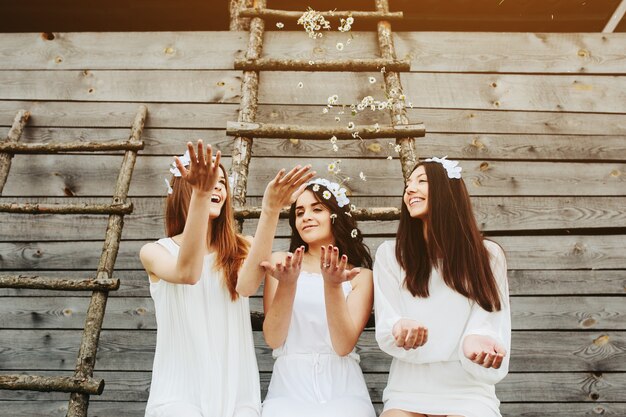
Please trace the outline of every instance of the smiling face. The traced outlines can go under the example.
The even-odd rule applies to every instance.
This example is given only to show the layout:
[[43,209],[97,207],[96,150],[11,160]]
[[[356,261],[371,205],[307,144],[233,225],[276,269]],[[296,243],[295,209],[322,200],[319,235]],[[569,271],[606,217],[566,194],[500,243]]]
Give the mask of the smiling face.
[[420,166],[414,170],[407,181],[405,191],[403,196],[403,200],[412,218],[419,218],[423,220],[425,219],[428,213],[428,178],[427,178],[424,166]]
[[220,172],[218,181],[215,186],[213,191],[211,194],[211,200],[209,216],[210,219],[215,219],[221,214],[222,208],[227,198],[226,180],[227,182],[226,174],[220,166]]
[[296,201],[295,214],[295,223],[296,229],[303,241],[309,245],[321,245],[334,244],[334,240],[331,228],[331,214],[330,210],[317,200],[313,192],[309,190],[305,190]]

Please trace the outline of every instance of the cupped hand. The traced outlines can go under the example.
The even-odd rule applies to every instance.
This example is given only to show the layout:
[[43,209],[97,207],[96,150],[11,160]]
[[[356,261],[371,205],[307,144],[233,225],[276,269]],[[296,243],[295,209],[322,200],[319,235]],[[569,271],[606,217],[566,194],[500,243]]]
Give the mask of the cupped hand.
[[300,246],[293,254],[288,253],[283,262],[279,262],[274,265],[267,261],[263,261],[260,265],[265,271],[267,273],[282,283],[291,284],[296,283],[300,273],[304,252],[304,246]]
[[469,335],[464,338],[463,345],[463,352],[466,357],[475,363],[486,368],[490,368],[499,369],[506,354],[506,351],[503,346],[490,337],[481,335]]
[[293,203],[304,190],[306,182],[315,175],[315,171],[310,171],[311,167],[310,165],[302,167],[298,165],[285,174],[286,169],[281,169],[274,178],[268,184],[264,193],[262,204],[262,209],[274,212],[279,211],[284,207]]
[[333,285],[339,285],[345,281],[349,281],[356,277],[360,272],[360,268],[348,268],[348,258],[345,254],[339,257],[339,249],[334,246],[330,245],[327,247],[321,246],[320,267],[324,281]]
[[214,160],[212,154],[212,149],[210,145],[206,145],[206,154],[204,149],[202,139],[197,140],[197,155],[192,143],[188,141],[187,145],[190,159],[190,164],[188,168],[184,167],[179,158],[175,156],[175,162],[176,166],[180,172],[183,179],[191,185],[193,189],[199,192],[211,192],[219,180],[220,170],[219,166],[221,158],[221,152],[217,151]]
[[408,350],[415,349],[425,344],[428,340],[428,329],[414,320],[408,319],[400,319],[393,325],[392,334],[395,340],[397,346]]

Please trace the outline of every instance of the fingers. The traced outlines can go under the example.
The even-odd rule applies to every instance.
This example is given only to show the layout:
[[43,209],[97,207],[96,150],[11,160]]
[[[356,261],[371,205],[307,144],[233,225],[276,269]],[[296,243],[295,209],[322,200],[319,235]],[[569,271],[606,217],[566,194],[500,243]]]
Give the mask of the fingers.
[[396,337],[396,346],[399,347],[404,347],[408,333],[408,329],[406,328],[401,328],[398,333]]
[[207,151],[208,155],[206,159],[205,157],[205,153],[203,147],[203,143],[201,139],[198,139],[197,143],[198,153],[198,163],[202,166],[206,165],[206,160],[210,161],[211,159],[211,149],[210,145],[207,145]]
[[428,329],[422,326],[411,328],[407,331],[407,336],[403,348],[406,350],[414,349],[424,345],[427,341],[428,337]]
[[346,277],[348,281],[349,281],[355,278],[361,271],[361,269],[359,268],[354,268],[346,272]]
[[415,348],[417,344],[419,333],[419,329],[417,328],[410,328],[412,329],[408,329],[406,338],[402,347],[406,350],[409,350]]
[[297,248],[294,254],[294,258],[293,260],[294,266],[298,267],[302,267],[301,266],[303,260],[304,252],[304,246],[300,246],[302,247]]
[[338,269],[339,259],[339,249],[335,246],[334,248],[331,244],[330,246],[329,244],[328,251],[330,254],[330,267],[332,271],[334,271]]
[[286,175],[279,180],[279,183],[289,183],[294,176],[301,168],[301,166],[299,165],[297,165],[289,171]]
[[276,269],[272,264],[266,261],[264,261],[259,264],[260,268],[261,266],[265,271],[265,272],[273,276],[274,276]]
[[493,362],[492,367],[492,368],[497,369],[499,369],[500,368],[504,358],[504,356],[500,354],[497,354],[496,357]]
[[323,271],[327,269],[330,265],[330,252],[326,250],[326,246],[321,246],[320,265],[321,270]]
[[288,253],[285,259],[284,264],[285,268],[290,268],[292,267],[292,263],[293,255],[290,253]]
[[215,170],[219,170],[220,168],[219,166],[221,162],[221,151],[218,150],[216,153],[215,158],[213,165],[213,167]]
[[188,171],[184,166],[178,157],[175,156],[174,159],[175,164],[179,171],[180,171],[181,175],[183,178],[187,177],[188,173]]
[[283,168],[281,169],[280,169],[274,178],[271,182],[275,184],[278,183],[284,174],[285,173],[285,169]]
[[197,156],[193,145],[192,142],[187,142],[187,146],[189,154],[190,160],[190,167],[192,167],[192,168],[197,165]]

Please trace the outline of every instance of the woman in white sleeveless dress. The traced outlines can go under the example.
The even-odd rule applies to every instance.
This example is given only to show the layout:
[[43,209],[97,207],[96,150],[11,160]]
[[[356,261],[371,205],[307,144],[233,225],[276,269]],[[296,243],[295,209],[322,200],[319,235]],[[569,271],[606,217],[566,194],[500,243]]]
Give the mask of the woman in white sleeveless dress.
[[474,219],[469,196],[461,176],[461,170],[456,161],[449,161],[444,158],[428,159],[416,166],[406,183],[396,242],[384,242],[378,249],[374,271],[375,291],[376,337],[380,348],[393,357],[388,383],[383,394],[384,408],[383,417],[429,417],[436,416],[459,417],[500,417],[499,402],[495,393],[495,384],[506,376],[508,370],[511,330],[506,261],[503,250],[495,243],[483,239]]
[[[351,215],[345,191],[337,184],[321,179],[306,183],[297,190],[285,189],[280,191],[280,174],[269,185],[263,199],[263,211],[247,262],[259,265],[256,281],[251,279],[249,283],[253,288],[265,276],[264,299],[265,319],[263,327],[266,341],[271,348],[276,359],[267,395],[263,404],[262,417],[376,417],[354,347],[370,316],[373,300],[373,286],[370,255]],[[270,253],[278,219],[280,208],[294,201],[289,216],[292,233],[290,252]]]
[[248,298],[239,296],[236,291],[238,272],[248,251],[249,243],[235,231],[225,170],[220,164],[220,152],[213,161],[210,145],[205,155],[202,142],[198,140],[198,155],[188,142],[189,155],[176,159],[175,166],[170,169],[174,176],[166,203],[166,230],[169,237],[146,245],[141,249],[140,257],[150,279],[150,293],[154,300],[157,324],[157,339],[150,392],[146,410],[147,417],[258,417],[261,409],[259,378],[251,330]]

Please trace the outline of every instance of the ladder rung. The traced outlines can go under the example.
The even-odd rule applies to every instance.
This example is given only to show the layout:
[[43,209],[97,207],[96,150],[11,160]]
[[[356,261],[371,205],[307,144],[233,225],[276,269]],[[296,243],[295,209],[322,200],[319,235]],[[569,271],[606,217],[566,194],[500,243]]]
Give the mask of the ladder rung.
[[116,214],[120,215],[133,213],[133,204],[129,202],[125,202],[120,204],[51,204],[29,203],[0,203],[0,212],[28,214],[92,214],[97,215]]
[[[403,19],[403,12],[360,11],[331,11],[323,12],[319,12],[325,19],[352,16],[355,20],[376,21],[383,20],[394,21]],[[266,8],[244,8],[239,13],[239,17],[258,17],[266,19],[292,19],[296,20],[300,18],[304,12],[298,11],[279,10]]]
[[394,60],[378,58],[370,59],[314,60],[292,59],[260,58],[255,60],[243,59],[236,59],[233,67],[238,70],[265,71],[342,71],[359,72],[380,71],[383,67],[387,71],[406,72],[410,71],[411,64],[411,60]]
[[98,395],[102,394],[105,384],[103,379],[68,377],[46,377],[31,375],[0,375],[0,389],[15,390],[24,390],[48,392],[76,392],[94,395]]
[[109,142],[79,142],[57,143],[14,143],[10,142],[0,143],[0,152],[15,154],[52,154],[62,152],[71,152],[84,151],[91,152],[125,150],[140,150],[144,148],[144,142],[114,141]]
[[425,128],[423,123],[419,123],[391,126],[377,126],[373,125],[361,126],[356,126],[352,131],[345,127],[319,127],[281,124],[237,122],[228,121],[226,133],[231,136],[239,136],[257,138],[289,138],[312,139],[328,139],[335,135],[339,139],[344,139],[359,138],[365,139],[388,138],[420,137],[425,135]]
[[0,288],[29,289],[57,290],[70,291],[108,291],[117,290],[121,284],[118,278],[65,278],[36,276],[14,275],[0,276]]
[[[400,209],[393,207],[374,207],[370,208],[358,208],[355,210],[351,210],[350,213],[356,220],[395,220],[399,219]],[[243,207],[239,208],[235,208],[235,219],[256,219],[260,217],[261,211],[261,207]],[[288,218],[289,213],[289,209],[283,208],[280,213],[280,218]]]

